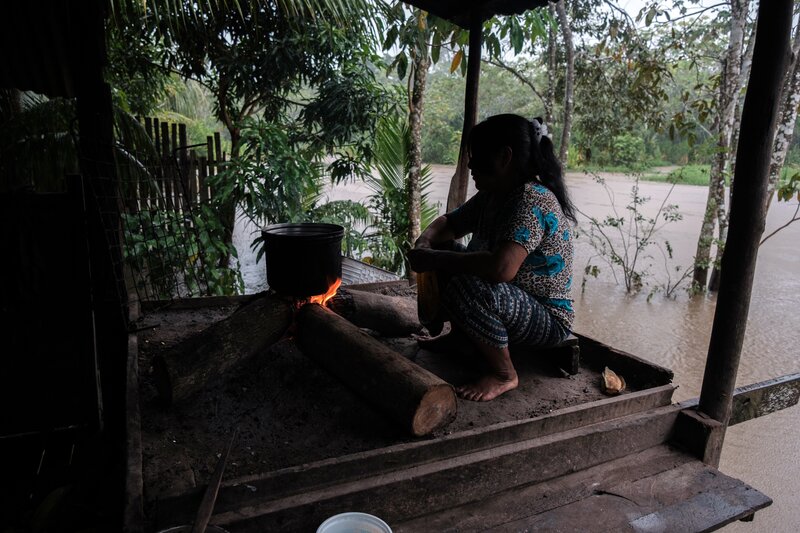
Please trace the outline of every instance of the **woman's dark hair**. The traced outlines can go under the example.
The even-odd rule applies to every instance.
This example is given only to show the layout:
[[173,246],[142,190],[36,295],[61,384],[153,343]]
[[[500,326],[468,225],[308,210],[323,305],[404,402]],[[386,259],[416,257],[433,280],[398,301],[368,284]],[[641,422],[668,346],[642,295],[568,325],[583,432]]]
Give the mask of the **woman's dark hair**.
[[552,141],[547,136],[542,136],[540,141],[536,140],[533,122],[517,114],[501,114],[490,117],[473,127],[469,135],[470,156],[477,161],[486,161],[504,147],[509,146],[512,151],[512,160],[524,182],[538,181],[554,193],[565,215],[574,222],[576,221],[575,210],[569,197],[559,161],[555,154]]

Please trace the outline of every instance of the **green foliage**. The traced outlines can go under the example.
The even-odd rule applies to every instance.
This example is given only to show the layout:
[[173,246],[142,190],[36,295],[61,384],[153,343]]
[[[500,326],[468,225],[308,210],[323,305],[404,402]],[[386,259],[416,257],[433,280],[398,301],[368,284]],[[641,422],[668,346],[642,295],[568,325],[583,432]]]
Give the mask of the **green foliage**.
[[241,124],[241,156],[226,163],[217,175],[209,177],[209,184],[214,192],[213,201],[215,206],[228,205],[238,205],[246,217],[258,223],[265,222],[271,223],[294,222],[302,219],[305,213],[305,199],[311,194],[318,193],[321,174],[321,164],[313,162],[313,157],[304,146],[291,137],[287,128],[281,125],[268,122],[262,119],[248,118]]
[[0,189],[8,191],[23,188],[31,188],[37,192],[60,192],[64,190],[64,175],[78,173],[77,142],[78,134],[75,125],[75,102],[71,99],[57,98],[51,99],[32,93],[21,93],[17,91],[4,91],[3,99],[15,99],[14,105],[4,106],[3,113],[0,117]]
[[760,241],[759,245],[763,244],[770,238],[790,225],[800,220],[800,171],[796,171],[791,176],[785,175],[781,180],[777,188],[777,197],[779,201],[789,202],[796,198],[798,202],[795,211],[787,221],[779,227],[771,232]]
[[[402,275],[406,272],[405,257],[412,244],[408,242],[408,221],[409,202],[406,186],[406,178],[410,169],[409,147],[410,143],[410,130],[403,120],[393,116],[383,118],[378,131],[375,158],[377,176],[370,176],[365,183],[374,191],[367,202],[373,214],[373,226],[375,231],[369,235],[371,257],[367,260],[378,266]],[[422,168],[420,184],[421,194],[421,226],[425,227],[431,223],[438,213],[438,206],[429,204],[427,191],[431,183],[430,167],[426,166]]]
[[422,159],[427,162],[453,165],[457,163],[460,145],[461,129],[453,127],[440,116],[431,116],[426,113],[426,120],[423,125],[422,138]]
[[[220,205],[235,203],[241,209],[242,215],[258,224],[313,221],[340,224],[346,229],[342,244],[344,255],[357,256],[365,252],[369,244],[365,228],[372,218],[366,207],[350,201],[337,201],[320,204],[322,187],[325,180],[325,166],[318,160],[322,158],[318,147],[303,142],[304,136],[293,136],[289,127],[267,122],[261,119],[249,118],[242,125],[242,153],[240,157],[225,164],[219,174],[208,179],[215,193],[212,204],[218,210]],[[250,246],[259,250],[257,260],[263,255],[263,237],[258,236]]]
[[795,196],[800,203],[800,172],[795,172],[795,173],[782,179],[781,182],[777,188],[777,194],[778,200],[788,202]]
[[148,115],[154,111],[161,100],[167,95],[170,82],[170,71],[164,66],[167,61],[168,50],[164,44],[157,39],[152,31],[137,25],[135,20],[119,20],[119,25],[111,25],[107,30],[107,51],[109,60],[105,75],[112,88],[112,94],[116,104],[130,114],[143,116]]
[[710,165],[686,165],[670,172],[666,181],[677,183],[702,186],[708,186],[710,177]]
[[339,200],[326,203],[311,209],[308,213],[307,220],[315,222],[337,224],[345,229],[342,243],[342,254],[348,257],[359,257],[368,250],[369,240],[366,235],[373,217],[365,206],[350,200]]
[[612,164],[619,165],[632,170],[636,170],[641,168],[645,153],[645,146],[644,142],[640,137],[627,133],[623,133],[612,138],[611,145],[611,160]]
[[624,284],[627,293],[638,292],[644,288],[656,258],[653,254],[653,249],[657,252],[664,265],[667,278],[651,288],[648,299],[661,290],[668,297],[674,296],[676,290],[685,284],[693,271],[693,267],[684,268],[670,264],[673,259],[673,250],[668,240],[657,241],[656,236],[666,225],[682,219],[677,205],[667,203],[674,186],[668,192],[654,216],[648,217],[643,214],[642,208],[651,198],[640,195],[639,176],[636,174],[629,201],[622,213],[617,209],[612,192],[600,176],[594,175],[595,181],[603,187],[611,203],[612,213],[601,219],[589,216],[578,210],[589,222],[588,230],[580,231],[577,236],[586,238],[596,253],[585,264],[582,290],[586,287],[587,276],[597,277],[602,270],[594,261],[598,259],[607,266],[616,282]]
[[124,241],[123,258],[138,276],[140,294],[146,294],[152,297],[168,299],[178,296],[235,294],[244,290],[243,281],[237,269],[218,266],[223,258],[236,257],[236,249],[225,242],[223,228],[214,211],[203,205],[198,212],[193,213],[168,210],[142,211],[135,214],[122,213],[122,220]]

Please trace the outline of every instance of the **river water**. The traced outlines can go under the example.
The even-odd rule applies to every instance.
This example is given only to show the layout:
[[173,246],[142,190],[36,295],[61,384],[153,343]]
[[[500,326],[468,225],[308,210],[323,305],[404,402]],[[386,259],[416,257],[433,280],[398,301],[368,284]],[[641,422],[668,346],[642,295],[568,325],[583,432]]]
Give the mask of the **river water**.
[[[715,307],[715,296],[688,298],[686,291],[678,291],[674,298],[667,298],[660,292],[647,299],[653,287],[664,285],[668,273],[675,279],[675,266],[688,265],[694,254],[707,194],[707,188],[681,185],[641,182],[639,194],[650,199],[640,207],[645,216],[653,216],[662,202],[677,204],[683,219],[663,226],[653,238],[657,242],[670,241],[674,259],[666,264],[654,250],[654,260],[643,260],[651,274],[645,278],[646,287],[638,294],[631,296],[618,284],[584,237],[579,237],[576,246],[574,295],[576,315],[574,330],[673,370],[677,389],[674,399],[680,401],[699,396]],[[762,245],[759,254],[737,384],[741,386],[800,371],[800,222],[785,229]],[[773,498],[773,505],[758,512],[754,522],[730,524],[724,531],[792,533],[800,530],[800,507],[797,496],[800,490],[800,405],[789,409],[731,427],[726,436],[720,468],[724,473],[741,479]],[[621,217],[626,215],[633,182],[630,177],[604,174],[605,187],[586,174],[567,174],[568,184],[575,205],[587,215],[602,218],[617,211]],[[265,287],[263,259],[258,265],[248,246],[254,227],[241,223],[234,238],[238,249],[247,292],[257,292]],[[453,167],[433,166],[434,180],[430,195],[433,201],[444,205]],[[765,235],[791,218],[797,203],[773,202],[767,221]],[[364,200],[370,193],[363,185],[350,184],[329,191],[329,199]],[[600,275],[581,284],[583,268],[587,263],[599,265]],[[587,229],[586,219],[579,216],[579,228]]]

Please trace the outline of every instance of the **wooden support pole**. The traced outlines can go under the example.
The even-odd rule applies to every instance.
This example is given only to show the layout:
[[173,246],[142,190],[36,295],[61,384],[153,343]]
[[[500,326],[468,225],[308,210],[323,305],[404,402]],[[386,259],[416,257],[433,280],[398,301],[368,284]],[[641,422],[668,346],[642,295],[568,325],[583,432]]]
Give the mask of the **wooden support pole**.
[[298,329],[296,339],[303,352],[341,380],[363,398],[390,415],[407,431],[416,436],[424,436],[451,422],[456,417],[457,403],[453,387],[441,379],[392,350],[340,316],[316,304],[307,304],[301,308],[297,316]]
[[730,215],[729,233],[721,267],[721,280],[699,405],[700,410],[725,426],[729,421],[734,390],[747,319],[759,243],[764,229],[767,201],[767,180],[782,82],[789,56],[789,46],[792,18],[792,0],[776,0],[760,4],[757,23],[757,34],[750,78],[743,109],[739,142]]
[[466,200],[469,175],[467,143],[470,131],[477,121],[479,84],[480,76],[483,35],[482,31],[483,19],[478,10],[474,9],[471,15],[469,39],[468,60],[465,99],[465,110],[459,156],[456,172],[451,181],[448,195],[446,211],[448,212],[463,204]]

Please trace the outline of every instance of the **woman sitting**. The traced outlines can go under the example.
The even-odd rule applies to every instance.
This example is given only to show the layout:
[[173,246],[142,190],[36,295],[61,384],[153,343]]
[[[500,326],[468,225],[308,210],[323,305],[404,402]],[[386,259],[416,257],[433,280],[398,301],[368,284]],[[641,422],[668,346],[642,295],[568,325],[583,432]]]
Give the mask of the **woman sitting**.
[[[569,335],[574,316],[570,291],[572,281],[573,237],[569,221],[575,222],[574,210],[568,196],[560,166],[541,119],[528,120],[518,115],[504,114],[491,117],[474,127],[469,136],[469,167],[478,192],[462,206],[436,219],[422,234],[408,254],[409,265],[416,272],[439,271],[449,278],[442,288],[441,304],[451,323],[450,336],[464,336],[475,347],[488,364],[490,372],[474,382],[457,388],[458,396],[475,401],[488,401],[518,386],[518,377],[509,355],[509,344],[525,346],[547,346],[559,343]],[[466,251],[453,251],[453,241],[471,233],[472,237]],[[428,340],[430,348],[447,339]]]

